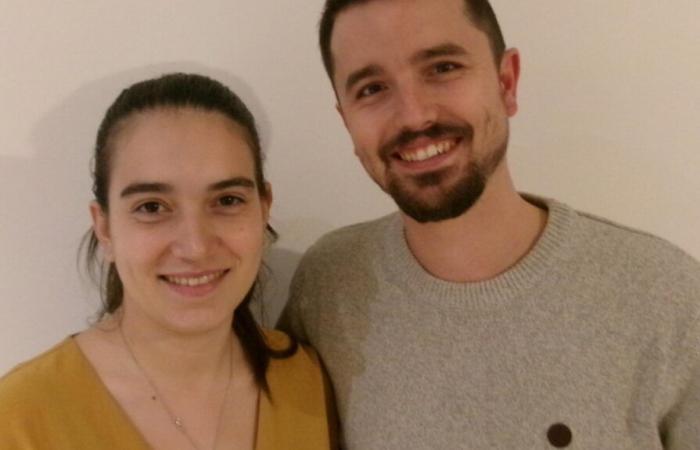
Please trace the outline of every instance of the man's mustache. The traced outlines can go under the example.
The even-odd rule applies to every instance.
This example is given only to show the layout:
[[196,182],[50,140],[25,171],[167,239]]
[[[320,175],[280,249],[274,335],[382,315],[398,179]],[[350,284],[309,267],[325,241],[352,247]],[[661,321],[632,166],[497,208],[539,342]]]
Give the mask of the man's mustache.
[[408,130],[404,129],[386,143],[380,149],[380,156],[385,159],[388,159],[395,149],[407,145],[420,138],[425,137],[432,139],[436,139],[447,136],[461,138],[470,142],[474,134],[474,129],[470,124],[459,125],[455,125],[436,123],[428,128],[421,130]]

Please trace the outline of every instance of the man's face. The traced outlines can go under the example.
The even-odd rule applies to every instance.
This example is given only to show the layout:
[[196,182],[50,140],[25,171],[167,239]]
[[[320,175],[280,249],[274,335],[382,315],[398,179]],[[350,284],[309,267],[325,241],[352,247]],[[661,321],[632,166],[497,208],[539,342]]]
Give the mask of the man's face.
[[465,16],[463,0],[373,0],[349,8],[338,15],[331,40],[331,49],[335,64],[334,85],[338,99],[338,108],[355,145],[355,152],[368,173],[381,188],[392,196],[403,212],[420,222],[435,221],[459,216],[478,200],[490,176],[503,160],[508,140],[508,118],[517,111],[516,92],[519,65],[518,54],[514,50],[507,52],[499,66],[495,64],[487,36]]

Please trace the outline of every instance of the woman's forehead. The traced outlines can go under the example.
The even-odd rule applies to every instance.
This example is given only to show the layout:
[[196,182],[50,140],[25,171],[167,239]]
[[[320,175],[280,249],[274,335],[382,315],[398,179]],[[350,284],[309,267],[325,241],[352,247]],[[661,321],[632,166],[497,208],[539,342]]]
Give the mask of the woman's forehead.
[[177,185],[190,183],[209,184],[214,179],[226,179],[236,175],[254,178],[254,162],[245,129],[221,113],[191,108],[170,108],[140,112],[129,118],[113,141],[112,149],[111,176],[113,185],[127,183],[134,179],[151,180]]

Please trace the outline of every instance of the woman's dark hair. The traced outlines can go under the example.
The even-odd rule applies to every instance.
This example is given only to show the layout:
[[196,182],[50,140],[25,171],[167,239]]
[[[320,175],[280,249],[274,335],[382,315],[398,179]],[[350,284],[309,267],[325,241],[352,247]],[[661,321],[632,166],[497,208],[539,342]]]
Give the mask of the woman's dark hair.
[[[269,195],[263,173],[263,157],[254,117],[238,96],[220,82],[199,74],[171,73],[160,77],[139,82],[123,90],[108,109],[101,123],[97,134],[93,165],[93,192],[95,200],[105,213],[109,211],[108,194],[115,139],[120,129],[132,115],[140,112],[165,108],[191,108],[221,113],[242,127],[254,161],[254,175],[259,194],[264,197]],[[277,350],[269,346],[250,309],[250,302],[260,294],[260,274],[235,311],[232,327],[241,342],[245,355],[253,370],[256,381],[265,391],[269,392],[265,374],[271,358],[283,358],[294,354],[297,348],[297,342],[292,339],[287,349]],[[94,275],[99,274],[102,302],[100,317],[113,313],[122,305],[124,289],[115,264],[110,262],[107,267],[97,256],[99,245],[95,232],[91,230],[86,234],[85,259],[88,270]],[[267,224],[266,231],[271,239],[277,238],[275,231]]]

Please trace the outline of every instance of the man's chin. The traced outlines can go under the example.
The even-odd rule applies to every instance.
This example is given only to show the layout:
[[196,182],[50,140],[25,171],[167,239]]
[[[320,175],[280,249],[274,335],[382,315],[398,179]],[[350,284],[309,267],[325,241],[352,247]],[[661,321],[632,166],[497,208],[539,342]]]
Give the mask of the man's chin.
[[425,223],[438,222],[453,219],[466,213],[479,200],[480,192],[478,195],[458,198],[450,198],[435,202],[421,201],[414,199],[409,199],[393,197],[396,204],[403,213],[420,223]]
[[480,198],[485,188],[485,178],[480,176],[471,176],[448,188],[437,185],[422,188],[408,189],[398,185],[390,185],[387,191],[402,212],[416,221],[420,223],[438,222],[456,218],[466,213]]

